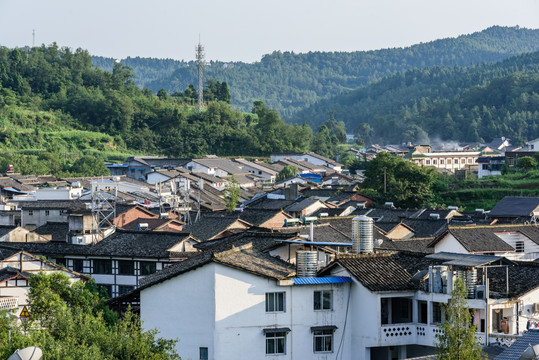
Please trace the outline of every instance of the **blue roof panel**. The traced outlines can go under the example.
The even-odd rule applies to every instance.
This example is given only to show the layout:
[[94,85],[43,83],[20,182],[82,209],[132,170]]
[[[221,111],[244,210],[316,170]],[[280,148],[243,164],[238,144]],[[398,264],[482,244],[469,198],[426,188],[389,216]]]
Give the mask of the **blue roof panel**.
[[300,277],[298,278],[293,278],[294,285],[306,285],[327,284],[350,283],[353,280],[349,277]]

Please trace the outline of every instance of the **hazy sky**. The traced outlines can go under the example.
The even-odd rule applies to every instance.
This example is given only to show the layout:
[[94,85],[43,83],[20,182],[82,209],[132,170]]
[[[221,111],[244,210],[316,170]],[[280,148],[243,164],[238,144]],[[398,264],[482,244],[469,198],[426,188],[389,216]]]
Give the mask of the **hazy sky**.
[[36,30],[35,45],[56,43],[60,46],[86,49],[93,55],[121,58],[137,56],[194,60],[194,49],[200,37],[206,49],[206,59],[211,60],[254,62],[260,60],[261,56],[275,50],[301,52],[316,51],[354,51],[406,46],[437,39],[471,33],[495,25],[539,28],[539,0],[273,0],[269,1],[245,0],[152,0],[106,0],[0,0],[0,45],[10,47],[32,45],[32,29]]

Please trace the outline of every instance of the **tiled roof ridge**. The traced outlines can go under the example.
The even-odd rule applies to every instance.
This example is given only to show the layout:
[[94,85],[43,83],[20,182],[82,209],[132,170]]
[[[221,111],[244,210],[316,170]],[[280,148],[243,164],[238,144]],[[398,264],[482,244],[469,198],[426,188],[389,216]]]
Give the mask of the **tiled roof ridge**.
[[391,250],[391,251],[384,252],[366,253],[359,253],[337,254],[336,256],[336,260],[345,259],[369,258],[388,257],[390,257],[400,252],[396,251]]
[[473,229],[484,229],[507,228],[512,228],[527,227],[525,228],[538,227],[539,229],[539,225],[529,224],[491,224],[493,225],[487,224],[470,224],[466,225],[448,225],[449,230]]
[[212,256],[215,260],[216,259],[224,258],[232,254],[244,251],[253,249],[253,245],[252,242],[249,242],[238,246],[235,246],[233,243],[231,248],[227,250],[213,252]]

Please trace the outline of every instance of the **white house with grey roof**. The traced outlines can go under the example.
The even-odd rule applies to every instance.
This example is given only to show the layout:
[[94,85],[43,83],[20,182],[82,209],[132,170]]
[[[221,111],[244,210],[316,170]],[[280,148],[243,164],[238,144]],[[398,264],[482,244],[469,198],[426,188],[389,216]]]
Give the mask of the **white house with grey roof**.
[[293,153],[275,154],[271,154],[270,158],[272,163],[287,159],[298,161],[304,161],[312,164],[326,167],[335,171],[336,172],[341,172],[343,165],[332,159],[317,154],[313,152],[307,153]]
[[534,225],[506,224],[508,225],[480,225],[458,226],[449,226],[447,230],[434,239],[429,245],[436,252],[449,252],[469,254],[490,254],[498,256],[502,256],[514,260],[523,260],[532,261],[539,258],[539,228]]

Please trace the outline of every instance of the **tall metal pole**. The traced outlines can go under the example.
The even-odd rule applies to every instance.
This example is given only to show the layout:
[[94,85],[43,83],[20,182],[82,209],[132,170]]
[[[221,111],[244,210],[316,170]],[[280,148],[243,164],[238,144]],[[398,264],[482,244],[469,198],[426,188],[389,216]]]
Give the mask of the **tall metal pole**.
[[198,70],[198,111],[201,112],[203,108],[203,71],[202,69],[204,65],[204,48],[199,39],[199,43],[196,47],[196,55]]

